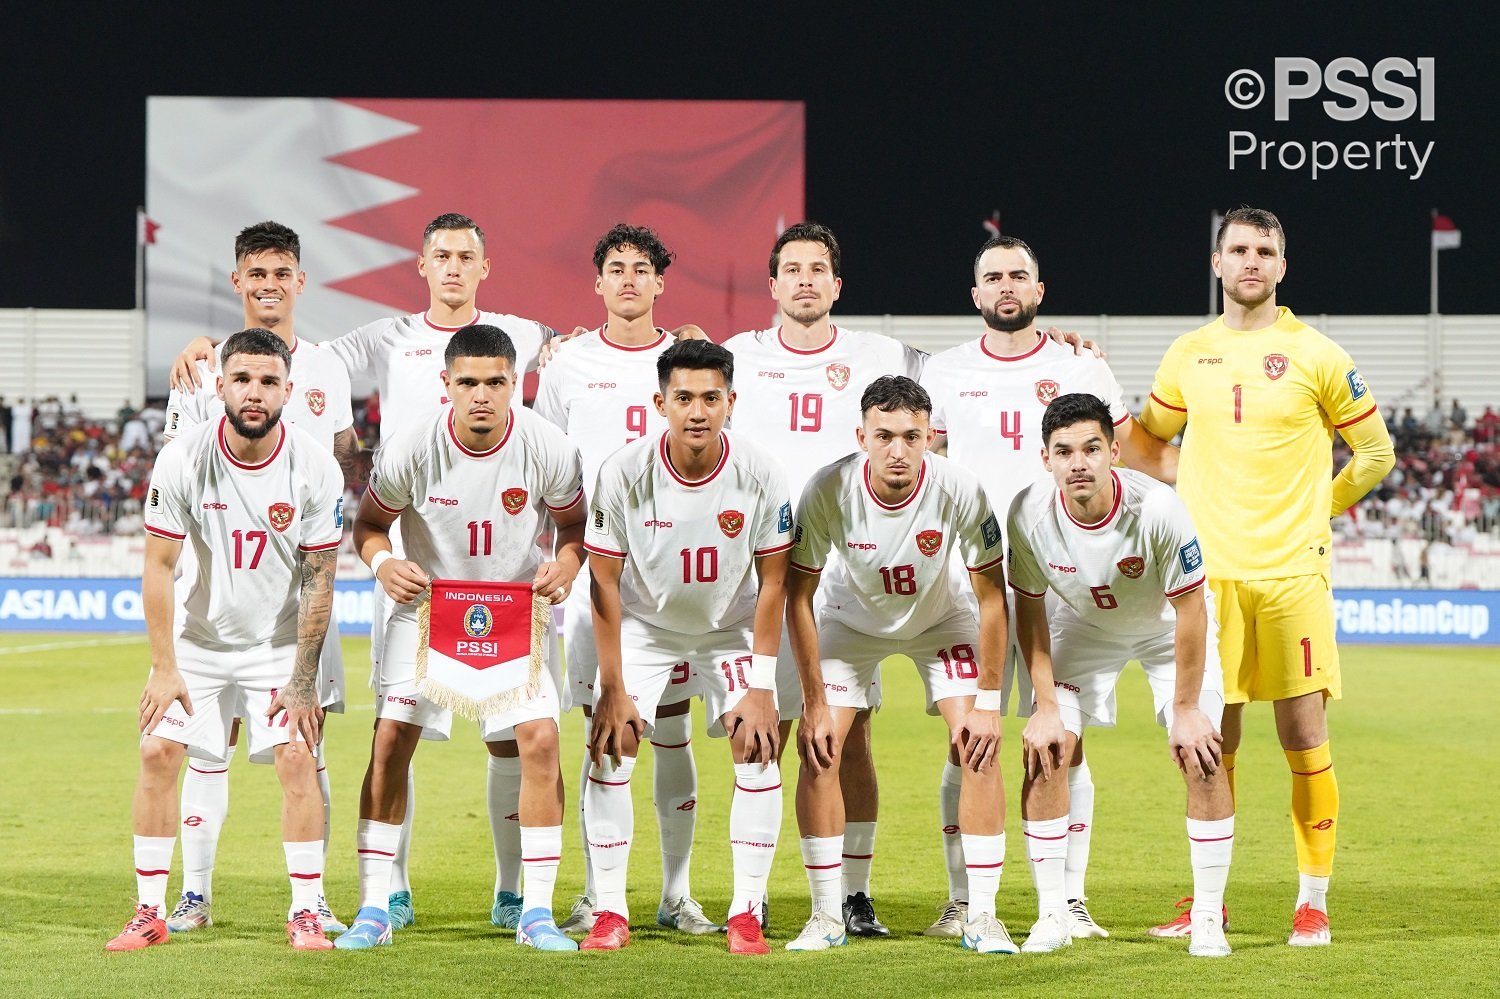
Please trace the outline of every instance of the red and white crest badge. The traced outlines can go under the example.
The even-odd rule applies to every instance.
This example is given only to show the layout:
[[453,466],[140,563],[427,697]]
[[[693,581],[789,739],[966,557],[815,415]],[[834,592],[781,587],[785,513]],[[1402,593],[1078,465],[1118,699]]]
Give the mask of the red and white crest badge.
[[1035,386],[1036,397],[1041,404],[1047,406],[1059,395],[1060,387],[1057,381],[1049,379],[1038,380]]
[[326,408],[326,395],[324,391],[320,389],[310,389],[305,394],[305,398],[308,409],[315,416],[322,416]]
[[284,532],[290,525],[294,517],[295,509],[291,504],[284,502],[279,502],[270,506],[268,510],[268,516],[271,526],[279,533]]
[[745,520],[742,512],[732,509],[721,512],[718,516],[718,524],[724,534],[730,539],[734,539],[742,532]]
[[848,385],[851,375],[851,371],[848,365],[836,362],[828,364],[825,370],[827,379],[832,388],[841,391]]
[[529,493],[524,489],[517,487],[513,487],[503,491],[501,495],[502,506],[509,515],[516,516],[525,508]]
[[1289,361],[1285,354],[1269,354],[1264,357],[1264,370],[1270,380],[1277,380],[1287,371]]
[[939,551],[942,545],[943,536],[941,532],[936,530],[925,530],[918,533],[915,538],[917,546],[922,555],[930,558]]
[[1117,567],[1123,575],[1131,579],[1140,578],[1145,569],[1145,561],[1143,557],[1137,556],[1130,556],[1117,562]]

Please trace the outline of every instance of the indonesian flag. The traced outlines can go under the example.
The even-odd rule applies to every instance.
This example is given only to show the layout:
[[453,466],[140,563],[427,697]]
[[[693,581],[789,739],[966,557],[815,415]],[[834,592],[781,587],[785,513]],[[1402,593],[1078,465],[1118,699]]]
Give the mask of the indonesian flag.
[[1461,241],[1461,233],[1450,218],[1444,215],[1434,212],[1432,219],[1432,245],[1434,249],[1441,250],[1459,248]]
[[157,243],[156,235],[161,226],[146,215],[144,208],[137,207],[137,216],[138,244],[143,246]]
[[982,228],[993,237],[1001,234],[1001,212],[996,208],[991,214],[989,218],[982,221]]
[[416,678],[419,691],[432,702],[476,721],[524,703],[539,694],[552,607],[547,600],[534,600],[530,583],[503,583],[451,580],[432,580],[430,599],[420,607]]

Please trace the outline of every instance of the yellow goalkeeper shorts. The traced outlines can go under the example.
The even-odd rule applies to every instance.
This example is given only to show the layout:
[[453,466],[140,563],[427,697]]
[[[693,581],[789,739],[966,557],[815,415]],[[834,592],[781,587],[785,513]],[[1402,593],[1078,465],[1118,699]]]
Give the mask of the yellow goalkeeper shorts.
[[1226,704],[1281,700],[1323,690],[1329,698],[1341,697],[1340,663],[1336,645],[1333,601],[1330,578],[1322,573],[1267,580],[1209,580],[1219,620],[1219,649],[1224,678]]

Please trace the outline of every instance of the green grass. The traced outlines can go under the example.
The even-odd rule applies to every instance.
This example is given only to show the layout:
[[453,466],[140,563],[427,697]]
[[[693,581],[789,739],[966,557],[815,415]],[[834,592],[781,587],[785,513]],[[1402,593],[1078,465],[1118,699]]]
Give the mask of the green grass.
[[[633,944],[616,955],[542,955],[522,950],[487,924],[493,868],[484,799],[485,754],[473,730],[460,723],[453,743],[421,746],[413,869],[418,922],[391,947],[368,953],[296,954],[281,934],[287,896],[273,771],[235,759],[230,814],[219,850],[214,927],[142,953],[106,955],[101,947],[129,915],[133,890],[129,805],[136,769],[134,708],[146,670],[142,639],[0,634],[0,750],[5,806],[0,815],[1,980],[8,996],[212,995],[216,997],[339,994],[398,996],[467,995],[918,995],[991,993],[1014,983],[1038,995],[1260,995],[1292,990],[1313,994],[1410,995],[1417,990],[1492,995],[1500,949],[1491,922],[1497,878],[1491,852],[1500,811],[1493,785],[1500,675],[1491,652],[1430,649],[1345,649],[1345,699],[1334,706],[1332,726],[1343,804],[1337,868],[1331,899],[1335,945],[1319,952],[1284,946],[1296,887],[1286,771],[1265,706],[1251,710],[1238,766],[1240,809],[1230,890],[1232,958],[1216,962],[1190,960],[1181,941],[1153,941],[1143,935],[1190,886],[1180,784],[1150,714],[1147,687],[1137,670],[1121,686],[1121,728],[1090,735],[1090,763],[1099,789],[1089,894],[1093,913],[1115,936],[1079,943],[1057,955],[981,958],[919,935],[946,894],[935,808],[945,736],[939,722],[920,713],[920,687],[910,670],[886,671],[887,708],[875,721],[875,750],[883,791],[873,891],[894,937],[825,954],[792,955],[780,949],[805,919],[807,889],[799,861],[789,773],[783,831],[772,883],[774,953],[767,959],[730,959],[720,939],[686,938],[649,927],[660,882],[647,755],[638,774]],[[356,710],[331,721],[328,752],[335,793],[334,841],[328,866],[331,902],[348,919],[355,905],[354,825],[372,715],[359,690],[369,643],[345,641]],[[727,752],[723,743],[703,737],[696,739],[702,785],[693,883],[710,914],[722,913],[729,895]],[[1019,833],[1014,723],[1008,723],[1009,872],[1001,886],[1000,913],[1020,940],[1035,914]],[[582,878],[571,807],[557,903],[563,909]],[[565,781],[575,793],[580,729],[577,714],[564,720]]]

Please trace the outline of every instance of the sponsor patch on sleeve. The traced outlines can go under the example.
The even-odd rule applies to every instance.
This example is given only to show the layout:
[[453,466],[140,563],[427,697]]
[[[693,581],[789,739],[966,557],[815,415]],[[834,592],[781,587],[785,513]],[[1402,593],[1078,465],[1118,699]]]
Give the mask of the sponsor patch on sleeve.
[[333,514],[334,526],[338,528],[342,528],[344,524],[344,518],[342,509],[343,503],[342,495],[336,502],[335,508]]
[[592,520],[592,530],[598,533],[608,533],[610,520],[608,512],[601,508],[596,508],[593,513]]
[[781,506],[779,511],[778,526],[778,533],[789,533],[792,529],[792,510],[790,502],[784,502]]
[[985,548],[991,548],[1000,543],[1002,535],[995,515],[992,513],[982,522],[981,529],[982,540]]
[[1199,542],[1196,537],[1179,549],[1179,558],[1184,573],[1191,574],[1200,569],[1203,563]]
[[794,535],[794,545],[799,547],[802,545],[803,535],[803,529],[801,525],[797,525]]
[[153,487],[150,491],[148,504],[150,508],[156,509],[160,507],[160,494],[158,488]]
[[1351,400],[1356,401],[1365,396],[1368,390],[1364,380],[1356,368],[1351,368],[1345,376],[1351,395]]

